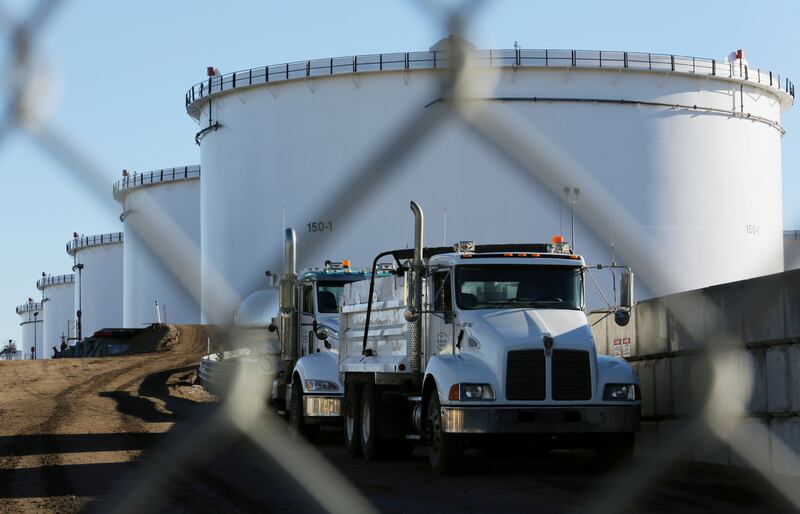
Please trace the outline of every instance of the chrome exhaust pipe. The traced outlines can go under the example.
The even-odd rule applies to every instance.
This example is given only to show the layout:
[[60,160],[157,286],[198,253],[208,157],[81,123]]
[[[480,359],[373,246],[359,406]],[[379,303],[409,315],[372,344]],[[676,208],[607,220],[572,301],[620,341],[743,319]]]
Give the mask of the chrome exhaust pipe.
[[279,302],[279,336],[281,344],[281,355],[283,360],[293,362],[297,360],[297,349],[294,343],[297,329],[297,313],[295,307],[296,251],[296,234],[293,228],[287,228],[285,232],[284,247],[283,272],[280,283]]
[[410,206],[415,218],[414,249],[411,274],[411,285],[409,307],[405,314],[406,319],[411,323],[409,356],[412,373],[417,374],[421,373],[422,353],[422,322],[421,318],[422,304],[422,285],[424,269],[423,252],[423,235],[424,217],[422,209],[417,202],[411,201]]

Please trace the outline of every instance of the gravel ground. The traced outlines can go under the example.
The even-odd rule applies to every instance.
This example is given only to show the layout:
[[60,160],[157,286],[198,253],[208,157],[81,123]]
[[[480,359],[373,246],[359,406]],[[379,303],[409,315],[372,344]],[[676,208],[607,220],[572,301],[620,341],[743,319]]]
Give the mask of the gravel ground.
[[[203,451],[171,469],[170,451],[201,429],[217,408],[217,399],[193,385],[194,368],[205,349],[207,332],[200,326],[171,327],[179,342],[166,351],[136,356],[28,362],[0,362],[0,512],[75,512],[87,509],[103,513],[120,507],[121,495],[144,478],[163,478],[146,495],[147,512],[308,512],[325,511],[248,439],[235,435],[204,442]],[[645,486],[628,482],[633,480],[599,468],[590,452],[554,452],[545,456],[521,451],[486,456],[468,455],[460,476],[440,478],[431,475],[423,447],[410,459],[370,463],[349,457],[342,447],[338,431],[325,431],[314,446],[293,444],[290,449],[300,458],[307,453],[319,451],[381,512],[546,512],[597,511],[603,508],[608,512],[793,512],[764,479],[754,472],[728,467],[682,464],[665,469],[657,462],[637,460],[643,472],[633,478],[643,478],[648,470],[658,470]],[[308,478],[302,485],[315,488]]]

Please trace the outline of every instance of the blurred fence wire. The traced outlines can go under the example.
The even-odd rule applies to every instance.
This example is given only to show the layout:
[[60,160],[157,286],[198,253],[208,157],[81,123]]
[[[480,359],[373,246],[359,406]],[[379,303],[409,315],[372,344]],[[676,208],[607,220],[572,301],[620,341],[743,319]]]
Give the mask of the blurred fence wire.
[[[602,220],[616,219],[615,248],[621,258],[633,267],[657,268],[664,255],[645,229],[594,177],[517,114],[501,104],[475,101],[482,93],[473,89],[481,80],[470,80],[475,68],[456,38],[452,38],[451,65],[439,74],[441,102],[391,129],[383,144],[373,154],[356,156],[354,178],[341,190],[333,193],[312,219],[341,219],[358,215],[364,198],[399,168],[398,164],[414,152],[426,138],[450,122],[464,124],[499,153],[516,162],[522,179],[549,189],[559,198],[563,184],[582,184],[594,192],[583,197],[579,217],[603,239],[607,229]],[[177,477],[182,464],[195,462],[198,454],[220,453],[240,435],[248,437],[273,463],[294,479],[294,486],[330,512],[368,512],[376,510],[356,488],[320,454],[308,447],[300,448],[289,440],[285,426],[264,403],[272,378],[244,367],[231,391],[211,418],[196,422],[183,436],[150,452],[138,474],[113,493],[107,503],[118,512],[136,512],[157,507],[158,493]],[[6,45],[1,68],[6,79],[0,124],[0,150],[14,130],[24,132],[34,140],[41,150],[61,163],[79,184],[115,213],[117,209],[104,174],[90,152],[37,109],[32,92],[46,86],[38,82],[41,62],[37,41],[63,2],[56,0],[39,0],[25,19],[17,20],[0,4],[0,29]],[[681,431],[671,434],[664,453],[677,460],[690,453],[700,437],[716,436],[756,469],[765,469],[764,456],[748,443],[757,436],[730,438],[731,431],[744,429],[735,422],[746,414],[753,381],[730,357],[730,351],[720,352],[717,347],[746,349],[739,335],[720,330],[708,342],[700,373],[707,378],[697,393],[703,398]],[[177,225],[167,223],[155,203],[136,229],[200,302],[199,288],[190,279],[198,273],[184,267],[195,259],[182,258],[200,251]],[[637,459],[632,465],[598,481],[592,501],[595,511],[614,512],[638,495],[670,468],[669,457],[657,460]],[[425,15],[437,20],[448,34],[463,34],[479,13],[481,2],[467,0],[458,6],[436,2],[416,2]],[[800,492],[768,472],[764,478],[800,510]],[[222,295],[234,293],[219,272],[211,286]],[[640,278],[655,290],[666,289],[657,276]],[[683,313],[679,307],[669,313],[681,325]],[[711,311],[719,309],[709,300],[702,307]],[[315,244],[325,244],[327,233],[315,240]],[[281,261],[277,253],[272,262]],[[791,454],[789,447],[779,450]]]

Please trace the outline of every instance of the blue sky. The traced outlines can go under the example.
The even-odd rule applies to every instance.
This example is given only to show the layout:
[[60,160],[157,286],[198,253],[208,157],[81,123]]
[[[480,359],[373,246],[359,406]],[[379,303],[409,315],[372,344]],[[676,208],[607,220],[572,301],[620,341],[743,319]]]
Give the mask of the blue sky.
[[[48,81],[53,87],[36,100],[51,110],[51,116],[107,173],[109,190],[123,168],[142,171],[199,162],[199,151],[193,140],[196,126],[184,112],[183,95],[192,84],[204,78],[206,66],[212,65],[224,72],[288,61],[353,54],[426,49],[446,32],[421,2],[396,1],[216,2],[193,0],[122,2],[84,0],[65,2],[45,28],[37,48],[53,76]],[[565,48],[644,51],[722,58],[735,48],[744,48],[752,65],[776,71],[800,82],[800,45],[797,38],[800,3],[796,0],[777,0],[758,8],[754,2],[732,1],[612,2],[574,1],[570,2],[488,1],[468,29],[468,38],[480,47],[511,48],[516,40],[524,48]],[[63,248],[73,231],[89,234],[122,230],[116,213],[106,209],[77,183],[66,169],[40,152],[27,136],[19,132],[0,144],[0,227],[8,244],[0,258],[0,340],[20,337],[14,306],[37,294],[34,283],[42,271],[54,274],[68,273],[71,263]],[[783,141],[784,205],[786,228],[800,228],[800,175],[800,116],[795,105],[782,120],[787,131]],[[0,0],[15,15],[24,16],[32,2]],[[3,61],[7,58],[7,34],[1,33]]]

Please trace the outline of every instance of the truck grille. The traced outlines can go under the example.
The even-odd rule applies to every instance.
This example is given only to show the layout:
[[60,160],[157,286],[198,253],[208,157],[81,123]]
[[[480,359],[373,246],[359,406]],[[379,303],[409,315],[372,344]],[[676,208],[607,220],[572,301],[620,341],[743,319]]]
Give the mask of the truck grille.
[[506,400],[544,400],[546,393],[545,355],[543,350],[519,350],[509,352],[507,360],[506,389]]
[[554,349],[552,356],[551,368],[552,376],[552,400],[590,400],[592,395],[590,361],[588,352],[579,350]]

